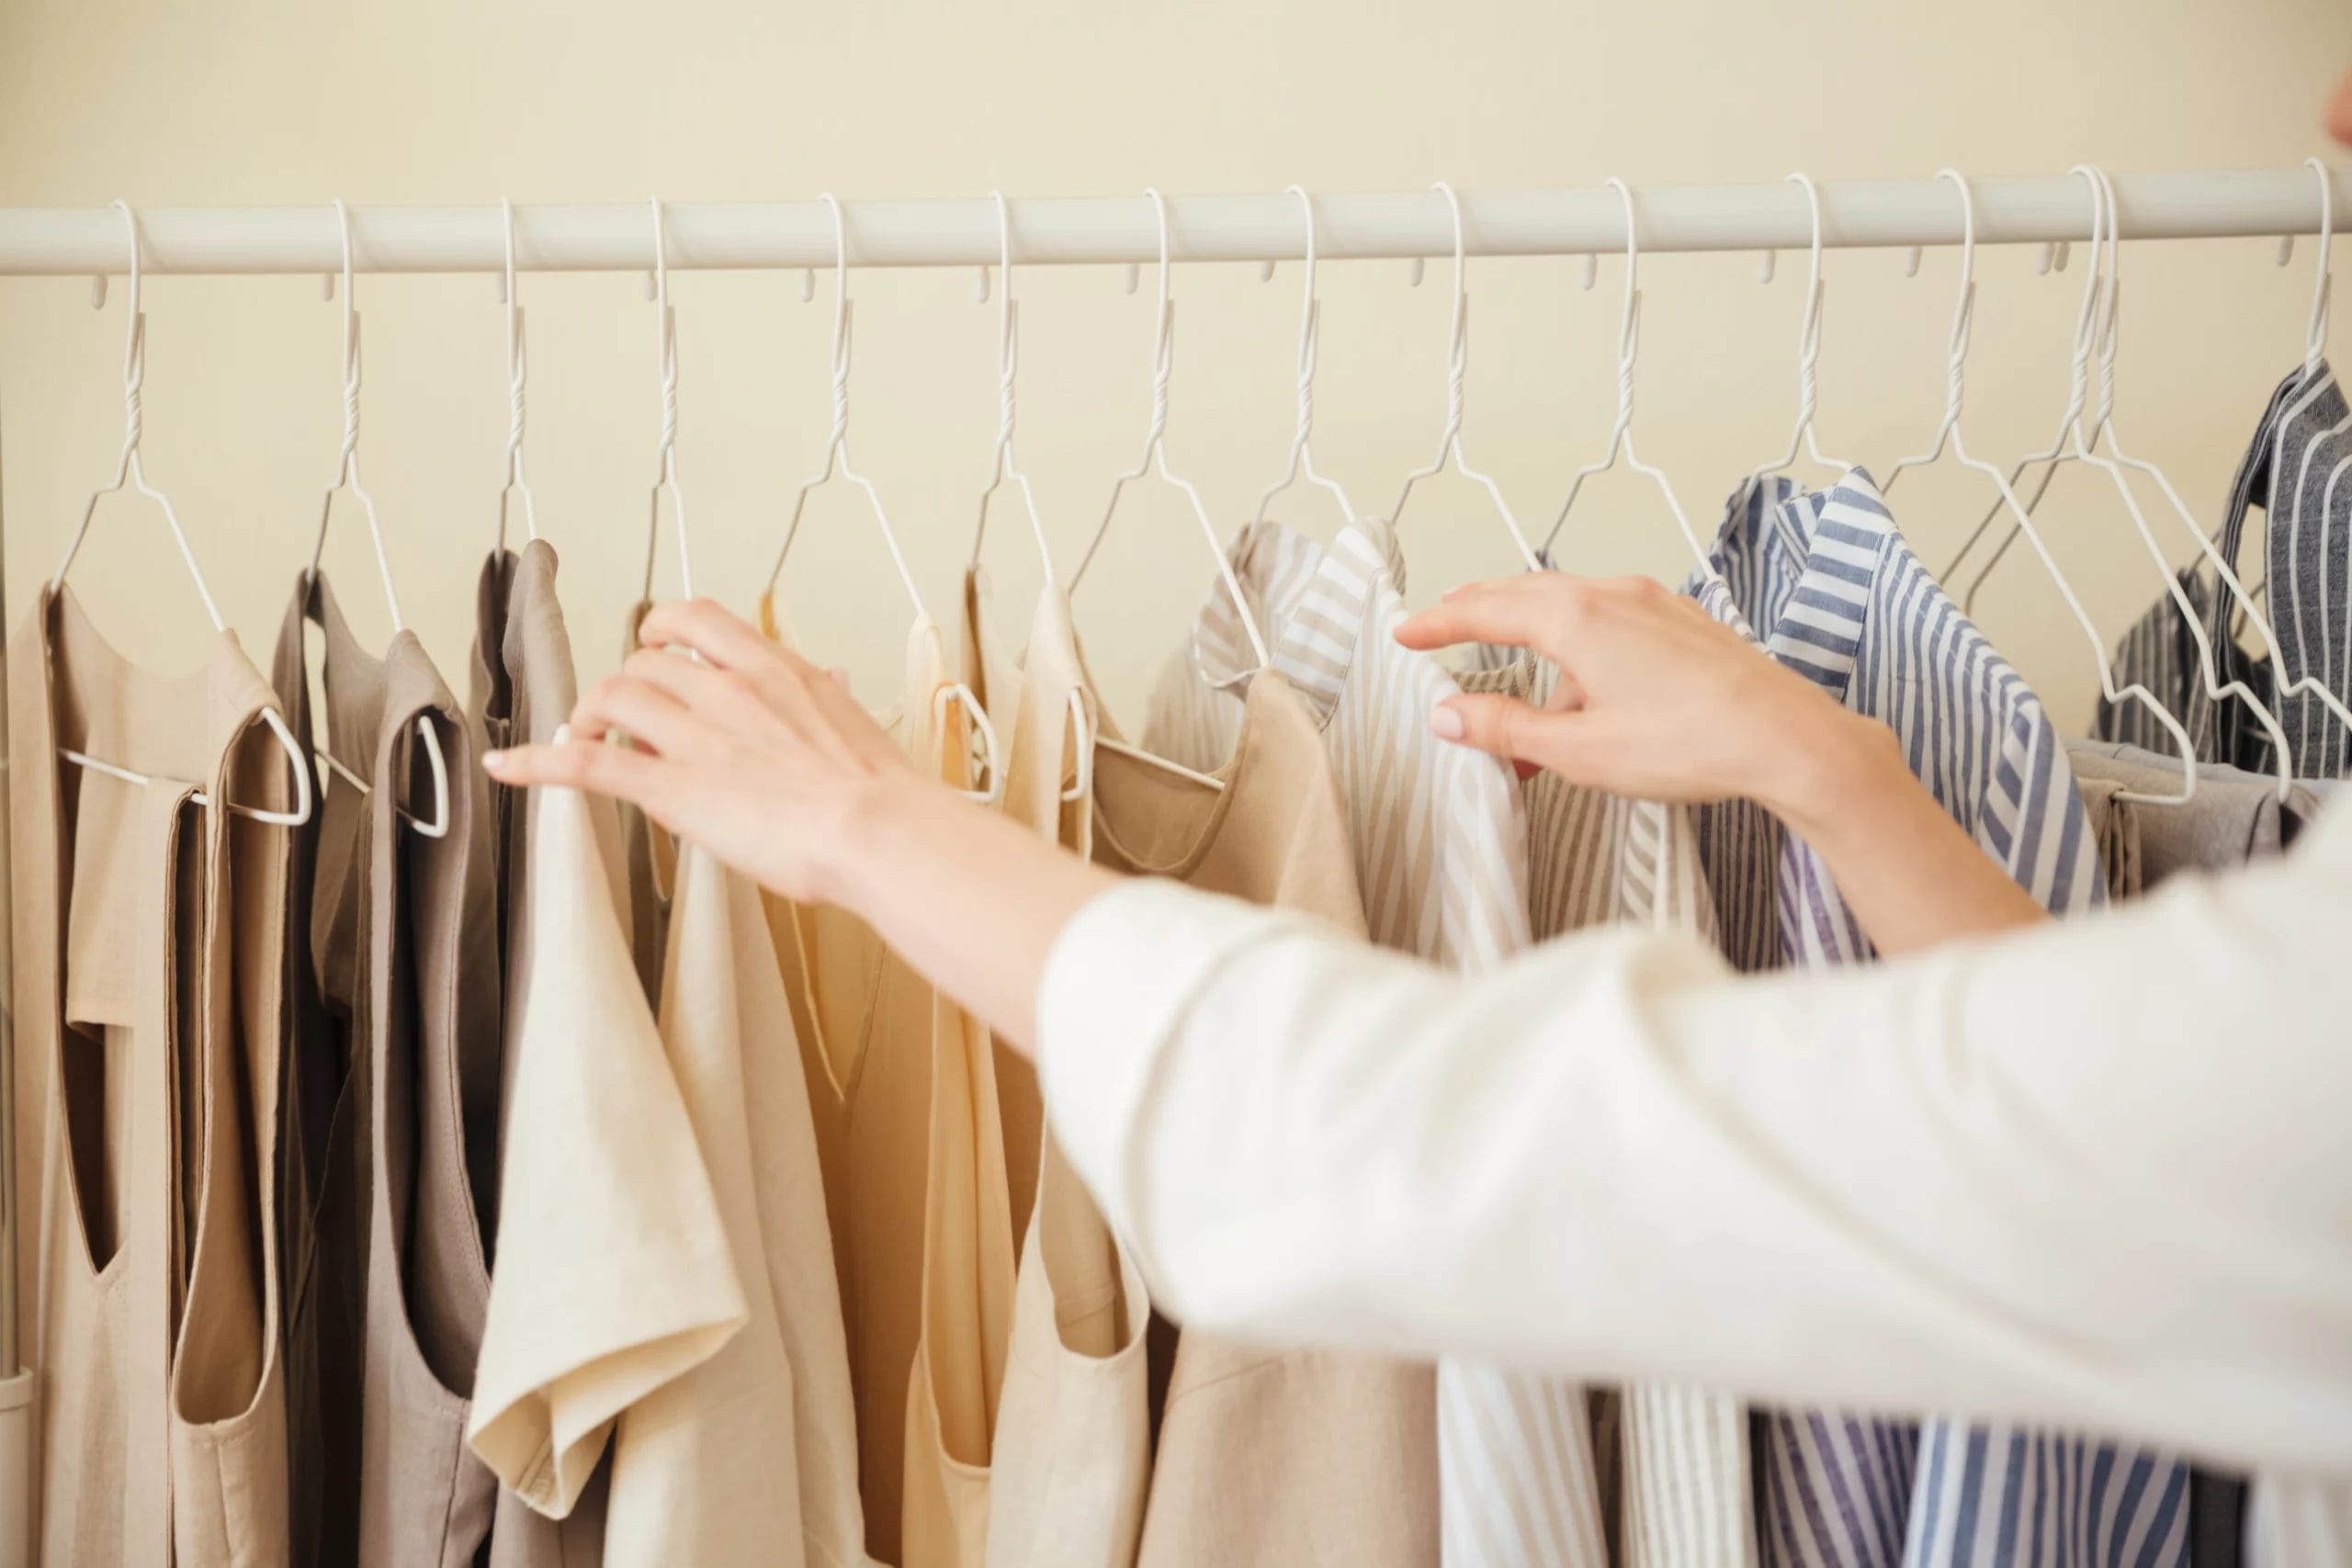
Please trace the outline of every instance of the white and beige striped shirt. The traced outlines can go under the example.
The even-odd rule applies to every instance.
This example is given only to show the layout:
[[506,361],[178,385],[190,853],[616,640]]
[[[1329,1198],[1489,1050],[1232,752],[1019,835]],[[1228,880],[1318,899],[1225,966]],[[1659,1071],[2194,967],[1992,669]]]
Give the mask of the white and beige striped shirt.
[[[1427,726],[1429,711],[1461,689],[1436,659],[1401,648],[1391,634],[1406,614],[1395,536],[1385,524],[1367,520],[1347,529],[1327,548],[1275,525],[1253,525],[1235,543],[1232,564],[1273,661],[1321,722],[1354,847],[1368,926],[1374,942],[1473,974],[1493,969],[1529,944],[1526,819],[1511,772],[1497,759],[1436,740]],[[1578,1383],[1483,1363],[1448,1360],[1439,1367],[1437,1413],[1443,1560],[1449,1568],[1577,1568],[1607,1562],[1590,1426]],[[1256,655],[1221,581],[1153,695],[1144,737],[1147,749],[1202,771],[1223,765],[1238,731]]]

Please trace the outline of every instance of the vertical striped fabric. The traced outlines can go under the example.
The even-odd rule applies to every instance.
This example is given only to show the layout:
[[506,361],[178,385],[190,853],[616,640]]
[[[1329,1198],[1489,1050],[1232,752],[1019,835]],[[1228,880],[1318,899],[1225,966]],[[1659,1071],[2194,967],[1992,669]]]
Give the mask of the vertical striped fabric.
[[[1690,590],[1721,618],[1762,630],[1768,649],[1847,704],[1893,728],[1914,772],[1992,858],[2046,907],[2060,914],[2103,905],[2106,896],[2092,829],[2059,738],[2036,698],[1938,585],[1903,540],[1868,475],[1854,469],[1826,491],[1806,493],[1786,478],[1744,484],[1733,496],[1714,561],[1723,581],[1699,578]],[[2186,1562],[2188,1467],[2173,1457],[2007,1425],[1972,1426],[1943,1418],[1917,1427],[1836,1413],[1770,1411],[1756,1420],[1759,1534],[1766,1563],[1801,1568],[2173,1568]],[[1863,961],[1871,949],[1816,855],[1751,807],[1698,812],[1702,852],[1726,951],[1747,966]],[[1916,1239],[1931,1267],[1934,1237]]]
[[[1460,688],[1434,659],[1399,648],[1390,633],[1405,615],[1396,542],[1385,524],[1365,521],[1345,529],[1328,549],[1274,525],[1253,525],[1235,543],[1234,566],[1275,663],[1322,723],[1354,846],[1368,925],[1374,941],[1472,973],[1491,968],[1529,942],[1525,820],[1511,772],[1495,758],[1435,740],[1426,723],[1430,709]],[[1438,1369],[1438,1417],[1442,1562],[1453,1568],[1601,1568],[1607,1558],[1584,1390],[1573,1383],[1498,1367],[1447,1361]],[[1143,737],[1147,749],[1197,769],[1223,764],[1256,658],[1221,582],[1200,615],[1190,648],[1160,681]]]
[[[2240,561],[2248,512],[2258,503],[2265,513],[2267,615],[2279,640],[2283,667],[2278,671],[2239,649],[2228,633],[2235,602],[2211,573],[2193,567],[2179,578],[2218,654],[2257,693],[2314,677],[2340,698],[2352,699],[2352,411],[2325,363],[2309,373],[2300,367],[2276,388],[2234,478],[2217,537],[2218,547],[2251,583],[2253,576]],[[2201,761],[2227,762],[2256,772],[2272,771],[2271,744],[2237,703],[2216,705],[2205,694],[2184,616],[2166,595],[2124,635],[2115,660],[2119,683],[2139,681],[2185,722]],[[2290,740],[2293,773],[2307,779],[2338,778],[2352,769],[2352,732],[2308,692],[2283,695],[2274,706]],[[2119,707],[2101,700],[2095,729],[2099,736],[2167,752],[2172,742],[2136,703]]]
[[[1594,1422],[1600,1494],[1610,1525],[1611,1560],[1628,1568],[1744,1568],[1757,1562],[1747,1416],[1736,1398],[1710,1391],[1663,1385],[1634,1385],[1619,1394],[1595,1394]],[[1617,922],[1713,935],[1715,919],[1690,813],[1682,806],[1628,799],[1570,784],[1555,773],[1542,773],[1527,781],[1531,924],[1538,942],[1589,926]],[[1508,649],[1483,648],[1476,653],[1479,669],[1460,677],[1464,689],[1503,693],[1541,706],[1552,694],[1557,670]]]

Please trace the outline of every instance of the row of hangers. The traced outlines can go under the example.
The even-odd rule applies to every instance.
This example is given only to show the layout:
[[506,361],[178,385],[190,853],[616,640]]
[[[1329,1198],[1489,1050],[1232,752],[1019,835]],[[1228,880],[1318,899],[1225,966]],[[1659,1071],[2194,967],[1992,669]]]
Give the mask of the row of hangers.
[[[1947,350],[1945,410],[1930,446],[1889,467],[1882,489],[1945,454],[1993,481],[1998,496],[1943,574],[1948,581],[2004,513],[2011,528],[1964,592],[1966,607],[2018,536],[2029,541],[2090,644],[2107,700],[2137,702],[2173,737],[2185,767],[2179,794],[2123,797],[2175,805],[2193,797],[2198,779],[2188,728],[2143,684],[2118,687],[2099,634],[2032,520],[2060,468],[2076,462],[2108,474],[2192,635],[2209,695],[2243,701],[2274,740],[2282,798],[2293,783],[2279,719],[2243,681],[2222,681],[2218,658],[2127,479],[2126,469],[2154,479],[2279,669],[2277,634],[2250,592],[2156,465],[2123,452],[2112,415],[2120,299],[2120,228],[2112,183],[2096,165],[2075,164],[2093,198],[2089,259],[2075,329],[2066,403],[2049,449],[2022,457],[2007,474],[1969,452],[1960,423],[1975,302],[1973,197],[1965,177],[1943,168],[1962,204],[1961,277]],[[1616,347],[1617,414],[1601,457],[1578,470],[1540,547],[1533,545],[1494,477],[1470,464],[1463,443],[1468,311],[1464,213],[1453,186],[1438,182],[1453,233],[1453,299],[1448,321],[1446,416],[1433,459],[1407,476],[1387,515],[1397,522],[1418,484],[1452,468],[1484,491],[1524,565],[1544,570],[1588,479],[1623,465],[1653,483],[1704,575],[1714,576],[1711,557],[1666,474],[1639,457],[1633,426],[1642,301],[1637,214],[1631,186],[1611,177],[1626,216],[1625,274]],[[1128,485],[1155,475],[1185,497],[1262,671],[1272,656],[1198,488],[1171,468],[1166,445],[1174,319],[1166,200],[1149,188],[1158,227],[1158,296],[1150,358],[1151,414],[1136,466],[1114,478],[1103,512],[1064,591],[1074,593],[1096,557]],[[842,207],[826,192],[834,231],[834,317],[831,369],[831,424],[820,466],[797,492],[767,588],[779,581],[812,492],[836,478],[861,491],[919,624],[931,619],[877,487],[854,466],[848,447],[852,311]],[[130,242],[124,439],[114,480],[94,492],[51,585],[61,588],[104,496],[128,489],[157,503],[213,626],[226,627],[169,498],[146,479],[141,459],[144,337],[141,231],[136,212],[119,199]],[[660,199],[650,201],[661,421],[643,592],[652,593],[664,492],[670,497],[682,592],[693,593],[685,510],[676,463],[678,369],[675,313],[667,298],[667,220]],[[315,582],[335,493],[346,490],[362,508],[396,637],[403,625],[377,509],[360,477],[357,457],[362,364],[348,209],[336,200],[341,252],[345,430],[306,575]],[[1018,305],[1012,286],[1010,207],[993,192],[999,223],[1000,422],[989,481],[981,494],[971,558],[978,563],[991,499],[1008,486],[1019,491],[1048,588],[1059,586],[1035,492],[1015,455]],[[1294,434],[1285,470],[1253,509],[1261,523],[1275,498],[1302,482],[1329,493],[1347,522],[1362,516],[1340,481],[1316,466],[1312,448],[1314,381],[1320,345],[1314,198],[1296,185],[1306,233]],[[1850,467],[1823,453],[1815,423],[1824,296],[1821,202],[1813,180],[1795,173],[1811,211],[1809,274],[1798,344],[1798,410],[1787,450],[1752,471],[1751,483],[1792,468],[1801,455],[1838,473]],[[519,498],[528,537],[539,536],[524,460],[526,351],[511,202],[502,201],[510,428],[494,547],[505,547],[510,498]],[[314,808],[311,770],[279,713],[261,714],[294,771],[295,807],[284,812],[231,803],[230,811],[259,822],[300,826]],[[2317,372],[2326,336],[2333,189],[2325,165],[2309,159],[2322,187],[2319,266],[2306,342],[2306,372]],[[425,838],[444,837],[450,822],[447,761],[432,724],[417,724],[435,801],[428,817],[398,807],[403,824]],[[1082,760],[1097,746],[1221,788],[1221,781],[1125,746],[1101,731],[1074,695],[1071,716]],[[960,682],[940,691],[939,705],[962,704],[982,748],[989,797],[999,778],[997,738],[974,694]],[[140,785],[153,782],[131,769],[64,749],[66,761]],[[2351,727],[2352,709],[2309,675],[2283,692],[2308,692]],[[322,748],[317,766],[365,793],[366,779]],[[2015,486],[2036,465],[2043,471],[2030,501]],[[2098,361],[2098,401],[2088,398],[2093,357]],[[1593,257],[1586,256],[1585,288],[1593,286]]]

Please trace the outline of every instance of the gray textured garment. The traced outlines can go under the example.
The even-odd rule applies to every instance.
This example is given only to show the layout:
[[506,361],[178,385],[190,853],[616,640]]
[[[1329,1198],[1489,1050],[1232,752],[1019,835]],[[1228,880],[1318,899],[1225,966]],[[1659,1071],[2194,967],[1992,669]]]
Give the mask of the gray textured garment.
[[[2265,513],[2267,609],[2280,649],[2280,669],[2245,654],[2230,633],[2235,604],[2209,572],[2192,567],[2180,580],[2225,671],[2262,694],[2313,678],[2340,698],[2352,697],[2352,617],[2345,613],[2352,585],[2352,413],[2331,370],[2324,363],[2297,368],[2275,389],[2237,472],[2215,542],[2250,584],[2256,577],[2241,559],[2248,510],[2258,504]],[[2167,595],[2127,632],[2117,652],[2118,681],[2143,683],[2188,728],[2199,760],[2231,762],[2258,773],[2269,769],[2271,744],[2240,701],[2215,702],[2207,695],[2184,618]],[[2352,733],[2315,694],[2283,692],[2273,705],[2286,732],[2294,773],[2302,777],[2337,778],[2352,768]],[[2101,702],[2095,728],[2098,736],[2163,749],[2169,743],[2143,707]]]
[[[2143,888],[2152,888],[2181,871],[2226,869],[2282,852],[2320,807],[2309,786],[2299,783],[2283,804],[2278,798],[2276,775],[2255,774],[2226,763],[2201,763],[2197,791],[2191,800],[2179,806],[2125,803],[2138,822]],[[2070,739],[2065,744],[2078,780],[2109,780],[2134,793],[2172,794],[2180,788],[2180,767],[2175,759],[2121,741]]]

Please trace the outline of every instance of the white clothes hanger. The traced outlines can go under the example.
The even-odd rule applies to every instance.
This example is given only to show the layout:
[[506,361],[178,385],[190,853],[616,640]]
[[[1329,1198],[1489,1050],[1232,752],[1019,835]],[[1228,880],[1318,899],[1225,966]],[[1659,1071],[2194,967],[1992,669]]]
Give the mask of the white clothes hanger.
[[1344,522],[1351,526],[1360,515],[1339,480],[1317,470],[1311,450],[1313,414],[1313,383],[1319,355],[1319,300],[1317,295],[1317,224],[1313,198],[1301,185],[1287,186],[1285,192],[1299,198],[1305,217],[1306,233],[1302,317],[1296,362],[1296,426],[1285,475],[1261,495],[1253,517],[1261,525],[1273,498],[1303,479],[1329,492],[1340,506]]
[[[111,203],[125,218],[129,237],[129,289],[124,370],[125,434],[115,479],[92,493],[84,514],[49,584],[51,595],[58,593],[91,527],[100,500],[128,488],[158,504],[209,622],[218,633],[227,629],[169,497],[146,480],[140,451],[143,432],[144,315],[141,231],[136,213],[125,200]],[[284,718],[273,705],[262,708],[260,716],[286,756],[296,788],[296,807],[290,811],[277,811],[227,803],[230,813],[266,824],[299,828],[308,822],[314,808],[311,769]],[[72,749],[59,748],[59,756],[78,766],[141,787],[154,782],[150,776]],[[199,806],[210,807],[209,795],[200,791],[190,796]]]
[[659,197],[649,198],[653,230],[654,271],[653,276],[657,334],[657,362],[662,415],[656,480],[651,490],[648,547],[640,601],[651,598],[658,551],[662,491],[666,489],[671,495],[682,598],[694,597],[685,505],[677,477],[675,452],[678,413],[678,366],[675,314],[668,300],[666,261],[667,239],[665,209]]
[[1009,205],[1001,191],[991,191],[1000,230],[1000,357],[999,362],[1000,423],[989,482],[980,495],[970,565],[978,567],[985,535],[989,500],[1008,481],[1019,487],[1039,555],[1046,584],[1051,588],[1056,582],[1051,553],[1030,480],[1018,468],[1013,452],[1017,358],[1017,307],[1012,286]]
[[[835,304],[831,379],[832,420],[821,468],[798,489],[781,546],[766,586],[773,593],[800,525],[810,492],[837,475],[861,491],[890,556],[918,624],[928,624],[931,618],[875,485],[854,468],[846,446],[851,362],[851,302],[847,296],[846,226],[842,205],[831,191],[820,193],[832,216],[835,244]],[[965,682],[957,682],[942,687],[935,701],[942,705],[933,717],[944,723],[944,705],[950,700],[960,703],[983,744],[986,787],[961,791],[971,799],[993,803],[1003,779],[998,736],[976,695]]]
[[[2285,732],[2275,713],[2242,680],[2222,681],[2217,650],[2141,509],[2123,471],[2127,468],[2152,478],[2172,502],[2184,525],[2201,541],[2205,534],[2165,475],[2153,463],[2126,455],[2112,423],[2120,304],[2120,223],[2112,185],[2097,165],[2076,164],[2072,171],[2090,182],[2094,213],[2087,293],[2104,296],[2104,303],[2092,310],[2093,333],[2100,341],[2100,391],[2096,412],[2086,434],[2080,416],[2086,380],[2077,356],[2078,379],[2067,404],[2074,415],[2064,433],[2072,442],[2051,459],[2028,509],[2036,510],[2056,470],[2068,461],[2081,461],[2108,474],[2183,621],[2197,650],[2203,688],[2215,702],[2233,696],[2243,702],[2274,743],[2278,776],[2278,799],[2287,800],[2293,788],[2292,762]],[[1969,605],[1999,556],[1997,551],[1970,589]],[[2098,449],[2104,435],[2109,453]]]
[[[338,197],[334,203],[340,232],[345,424],[336,475],[322,494],[322,513],[305,581],[316,587],[335,491],[346,489],[363,508],[395,637],[404,629],[376,506],[362,482],[357,463],[360,400],[363,382],[359,315],[356,310],[350,221],[346,204]],[[415,725],[434,784],[435,809],[432,818],[420,818],[404,806],[395,807],[400,818],[421,837],[435,840],[447,837],[450,821],[450,793],[446,758],[434,724],[421,715]],[[364,795],[372,793],[371,784],[322,746],[316,752],[321,765]]]
[[1808,175],[1798,171],[1786,176],[1786,182],[1800,185],[1806,197],[1810,217],[1809,265],[1804,312],[1798,342],[1798,413],[1786,453],[1755,469],[1749,477],[1751,484],[1793,465],[1802,450],[1816,464],[1841,473],[1854,467],[1823,454],[1814,427],[1817,397],[1817,367],[1824,307],[1822,207],[1817,186]]
[[[1216,570],[1251,646],[1258,673],[1272,666],[1270,649],[1248,602],[1230,558],[1195,485],[1171,470],[1164,449],[1172,364],[1173,304],[1170,291],[1170,228],[1166,201],[1157,187],[1146,187],[1157,219],[1159,248],[1158,291],[1151,363],[1152,404],[1149,423],[1137,465],[1114,479],[1103,513],[1066,591],[1073,596],[1104,539],[1125,487],[1154,472],[1185,497],[1206,542]],[[1096,747],[1136,760],[1206,787],[1223,791],[1225,781],[1109,738],[1094,726],[1091,744],[1080,742],[1081,772],[1076,784],[1063,795],[1066,801],[1082,798],[1091,790],[1091,750]],[[1079,694],[1072,693],[1072,721],[1083,738],[1089,731]]]
[[1529,571],[1542,570],[1544,567],[1494,478],[1468,464],[1462,444],[1467,356],[1466,318],[1467,310],[1464,221],[1459,198],[1451,184],[1440,180],[1432,187],[1444,197],[1451,217],[1453,240],[1453,299],[1450,320],[1448,351],[1448,402],[1445,424],[1434,460],[1407,477],[1388,514],[1393,527],[1418,481],[1442,474],[1450,457],[1464,477],[1480,485],[1487,493]]
[[537,541],[540,536],[537,526],[535,499],[525,476],[523,456],[526,369],[523,312],[516,288],[514,225],[512,200],[502,197],[501,207],[503,228],[503,266],[500,299],[504,306],[510,386],[510,425],[507,446],[506,479],[501,492],[493,554],[503,553],[505,547],[509,495],[520,495],[527,539]]
[[1947,355],[1947,403],[1934,442],[1926,452],[1896,460],[1889,468],[1880,491],[1888,492],[1904,469],[1931,464],[1949,447],[1962,465],[1992,479],[2013,517],[2045,566],[2088,642],[2098,668],[2102,692],[2111,705],[2129,698],[2142,705],[2174,737],[2184,773],[2182,792],[2169,796],[2121,792],[2116,798],[2140,804],[2183,804],[2194,796],[2198,782],[2193,745],[2183,724],[2140,682],[2119,689],[2098,630],[2033,525],[2029,513],[1997,467],[1968,453],[1960,423],[1964,393],[1966,360],[1973,327],[1975,283],[1973,277],[1974,228],[1973,193],[1964,176],[1952,168],[1939,169],[1937,177],[1951,180],[1960,195],[1962,215],[1961,280]]
[[1658,489],[1702,571],[1708,578],[1720,580],[1708,552],[1702,546],[1666,474],[1639,457],[1632,432],[1635,367],[1638,354],[1641,298],[1638,283],[1638,235],[1634,202],[1628,184],[1615,175],[1605,182],[1618,194],[1624,211],[1626,233],[1626,272],[1617,358],[1618,413],[1604,457],[1578,471],[1542,547],[1543,559],[1554,560],[1553,547],[1586,480],[1612,468],[1622,453],[1630,469],[1651,479]]
[[837,475],[860,490],[894,564],[912,610],[918,618],[929,618],[905,555],[873,482],[854,468],[846,446],[851,360],[851,302],[846,294],[846,231],[842,205],[831,191],[820,195],[831,211],[835,242],[835,300],[831,381],[832,420],[820,469],[800,486],[766,587],[773,592],[798,531],[809,493]]

